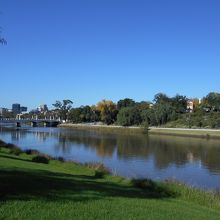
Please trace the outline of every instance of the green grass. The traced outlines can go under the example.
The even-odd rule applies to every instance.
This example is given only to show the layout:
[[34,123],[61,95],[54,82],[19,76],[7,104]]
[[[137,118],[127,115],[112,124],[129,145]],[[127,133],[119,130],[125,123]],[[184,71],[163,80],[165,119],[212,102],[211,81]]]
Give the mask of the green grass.
[[10,154],[10,149],[1,147],[0,150],[0,219],[23,219],[90,219],[154,219],[170,219],[197,219],[201,220],[220,219],[220,199],[216,194],[199,191],[199,190],[187,187],[185,185],[172,182],[162,183],[150,181],[131,181],[121,177],[105,175],[103,178],[96,178],[94,169],[76,163],[68,162],[63,162],[56,160],[50,160],[48,164],[35,163],[30,160],[36,155],[28,155],[23,153],[18,156]]
[[216,131],[194,130],[175,130],[175,128],[167,130],[163,129],[162,129],[156,128],[158,129],[151,129],[149,130],[149,134],[164,135],[174,136],[191,137],[203,138],[210,139],[220,139],[220,132]]

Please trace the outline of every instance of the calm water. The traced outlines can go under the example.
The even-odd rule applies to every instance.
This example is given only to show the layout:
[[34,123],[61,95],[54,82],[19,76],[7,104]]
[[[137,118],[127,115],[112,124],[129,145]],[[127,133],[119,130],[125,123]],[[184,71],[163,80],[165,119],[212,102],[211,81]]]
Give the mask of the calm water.
[[173,178],[182,181],[191,185],[203,188],[220,188],[220,140],[209,140],[194,138],[189,138],[162,136],[153,135],[149,137],[145,135],[132,135],[114,134],[98,133],[94,131],[81,131],[72,129],[56,128],[21,128],[18,130],[11,128],[6,128],[0,127],[0,139],[17,145],[24,149],[35,149],[53,156],[61,156],[67,159],[82,162],[101,162],[111,169],[114,174],[132,178],[151,178],[157,180]]

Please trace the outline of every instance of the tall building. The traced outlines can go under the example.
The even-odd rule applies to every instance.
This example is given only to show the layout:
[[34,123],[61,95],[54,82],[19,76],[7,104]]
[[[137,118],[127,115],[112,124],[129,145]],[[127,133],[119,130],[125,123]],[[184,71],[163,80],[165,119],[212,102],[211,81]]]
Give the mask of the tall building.
[[12,104],[12,112],[16,114],[22,113],[21,112],[21,108],[20,104],[16,103],[14,104]]
[[8,109],[6,108],[0,108],[0,116],[3,116],[7,111],[8,113]]
[[43,104],[39,106],[38,109],[40,112],[44,112],[48,111],[48,108],[46,104]]
[[194,104],[193,100],[189,99],[188,101],[187,99],[187,111],[189,112],[193,112],[194,108]]
[[20,112],[27,112],[27,109],[29,108],[22,106],[20,108]]

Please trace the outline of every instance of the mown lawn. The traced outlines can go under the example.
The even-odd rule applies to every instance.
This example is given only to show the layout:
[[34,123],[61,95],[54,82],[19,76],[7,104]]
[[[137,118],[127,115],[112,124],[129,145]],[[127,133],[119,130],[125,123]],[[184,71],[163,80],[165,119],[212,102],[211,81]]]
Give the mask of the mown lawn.
[[30,219],[124,219],[162,219],[197,219],[201,220],[220,219],[220,200],[218,196],[210,193],[205,193],[195,189],[189,188],[181,184],[173,183],[162,183],[148,182],[142,187],[134,186],[131,181],[121,177],[107,176],[100,178],[96,178],[94,170],[78,164],[69,162],[61,162],[56,160],[52,160],[47,164],[35,163],[31,161],[33,155],[22,154],[18,156],[9,153],[9,149],[4,148],[0,148],[0,219],[17,219],[21,220]]

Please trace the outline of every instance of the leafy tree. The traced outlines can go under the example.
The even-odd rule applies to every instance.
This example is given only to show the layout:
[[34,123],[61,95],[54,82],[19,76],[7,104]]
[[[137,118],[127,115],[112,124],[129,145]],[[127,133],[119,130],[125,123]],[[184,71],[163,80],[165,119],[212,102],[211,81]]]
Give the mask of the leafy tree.
[[167,103],[159,103],[153,106],[155,107],[153,109],[155,114],[155,118],[157,123],[157,125],[161,125],[166,123],[171,120],[175,120],[173,119],[176,118],[175,110],[172,106],[171,104]]
[[213,110],[215,111],[219,111],[220,109],[220,93],[213,92],[209,93],[204,99],[203,97],[203,102],[202,100],[204,107],[208,107]]
[[72,122],[73,123],[80,123],[82,122],[82,118],[80,117],[81,115],[81,108],[73,108],[75,109],[71,109],[68,114],[68,120]]
[[120,125],[125,126],[138,125],[140,124],[142,120],[141,119],[141,115],[139,110],[135,107],[124,107],[126,108],[122,108],[119,112],[117,116],[117,123]]
[[171,102],[170,98],[165,94],[163,93],[159,93],[154,96],[154,100],[153,100],[156,104],[159,103],[167,103]]
[[56,108],[56,111],[57,109],[59,115],[62,120],[66,121],[67,117],[67,114],[68,112],[72,107],[73,102],[70,100],[66,99],[66,100],[61,101],[63,102],[59,101],[56,101],[56,103],[52,105]]
[[120,100],[118,101],[117,106],[118,110],[119,110],[126,107],[131,107],[135,105],[135,101],[131,99],[127,98],[126,98],[122,100]]
[[115,103],[114,103],[110,100],[103,100],[99,102],[96,107],[96,110],[100,112],[101,120],[102,121],[107,124],[111,124],[115,122],[116,121],[117,113],[118,113]]
[[188,97],[177,94],[175,97],[171,98],[171,102],[173,107],[174,107],[176,112],[179,113],[184,113],[186,112],[187,104],[187,98]]

